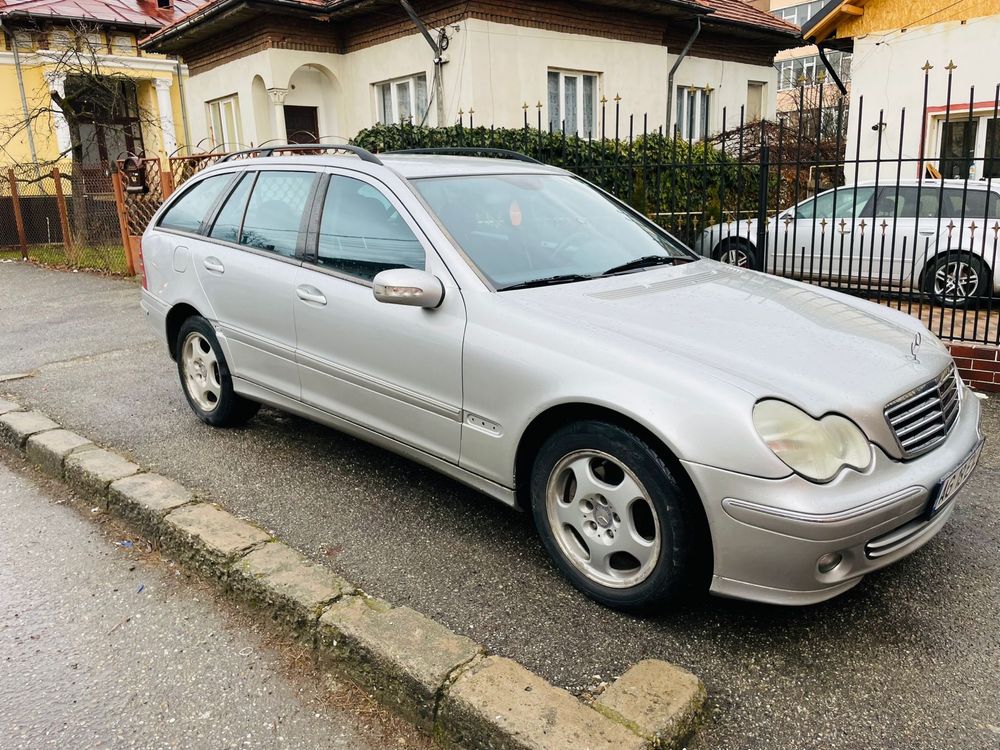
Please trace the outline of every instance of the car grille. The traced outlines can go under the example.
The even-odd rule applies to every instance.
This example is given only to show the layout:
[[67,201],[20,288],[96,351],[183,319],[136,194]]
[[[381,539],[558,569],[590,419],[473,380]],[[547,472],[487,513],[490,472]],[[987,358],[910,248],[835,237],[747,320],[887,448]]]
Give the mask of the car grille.
[[959,404],[957,374],[953,366],[949,366],[941,375],[888,404],[884,411],[886,419],[905,458],[912,458],[928,452],[943,442],[954,425],[959,413]]

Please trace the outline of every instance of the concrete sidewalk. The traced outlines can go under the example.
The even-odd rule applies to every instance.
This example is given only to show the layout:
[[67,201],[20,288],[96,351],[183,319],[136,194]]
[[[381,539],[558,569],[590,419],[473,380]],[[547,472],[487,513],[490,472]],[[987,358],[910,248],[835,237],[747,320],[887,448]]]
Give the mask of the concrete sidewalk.
[[143,543],[121,540],[118,545],[103,531],[66,504],[65,490],[0,463],[0,515],[3,519],[0,560],[0,746],[5,748],[76,747],[203,749],[244,748],[426,748],[431,743],[402,722],[387,719],[362,699],[357,709],[335,707],[336,698],[322,688],[308,661],[295,663],[296,649],[283,646],[259,625],[259,617],[244,617],[231,602],[219,600],[206,585],[188,578],[154,554],[143,553]]
[[984,431],[989,439],[979,469],[962,493],[952,519],[939,536],[913,556],[874,575],[843,596],[815,607],[786,609],[711,598],[655,617],[635,618],[600,607],[573,590],[548,561],[529,519],[421,467],[312,423],[264,408],[245,430],[214,430],[197,421],[184,400],[174,364],[142,319],[136,282],[50,271],[13,263],[0,265],[0,373],[29,372],[32,376],[0,385],[24,405],[38,407],[61,424],[208,495],[235,514],[255,520],[316,561],[332,567],[371,594],[412,607],[574,692],[613,678],[642,658],[659,658],[700,674],[709,689],[712,718],[697,740],[713,750],[760,748],[905,748],[927,750],[1000,748],[1000,711],[995,689],[1000,677],[1000,555],[1000,398],[985,402]]

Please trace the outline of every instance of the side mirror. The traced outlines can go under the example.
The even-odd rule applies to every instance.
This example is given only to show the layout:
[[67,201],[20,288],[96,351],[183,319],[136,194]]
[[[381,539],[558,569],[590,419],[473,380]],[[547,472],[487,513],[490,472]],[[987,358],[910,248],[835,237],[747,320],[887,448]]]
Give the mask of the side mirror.
[[380,272],[373,280],[373,294],[376,300],[383,303],[432,308],[438,307],[444,299],[444,288],[442,282],[435,276],[425,271],[407,268],[398,268]]

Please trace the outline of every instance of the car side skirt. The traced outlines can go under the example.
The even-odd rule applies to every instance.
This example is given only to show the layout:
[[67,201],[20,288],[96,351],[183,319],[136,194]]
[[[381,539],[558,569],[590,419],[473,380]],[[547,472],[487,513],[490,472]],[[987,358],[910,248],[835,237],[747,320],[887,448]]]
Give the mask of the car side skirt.
[[407,444],[351,421],[284,395],[246,379],[233,376],[234,390],[241,395],[264,404],[322,424],[390,451],[428,467],[511,507],[517,507],[514,490],[503,486]]

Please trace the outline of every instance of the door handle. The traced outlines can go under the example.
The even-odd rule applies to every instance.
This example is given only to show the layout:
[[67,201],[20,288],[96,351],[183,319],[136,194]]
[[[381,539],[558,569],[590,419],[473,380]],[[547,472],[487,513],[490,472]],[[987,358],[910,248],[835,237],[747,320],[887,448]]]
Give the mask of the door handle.
[[296,293],[300,300],[314,303],[320,305],[326,305],[327,301],[326,297],[317,289],[315,287],[307,285],[301,285],[296,288]]
[[225,270],[224,266],[215,256],[208,256],[203,261],[204,267],[211,272],[222,274]]

